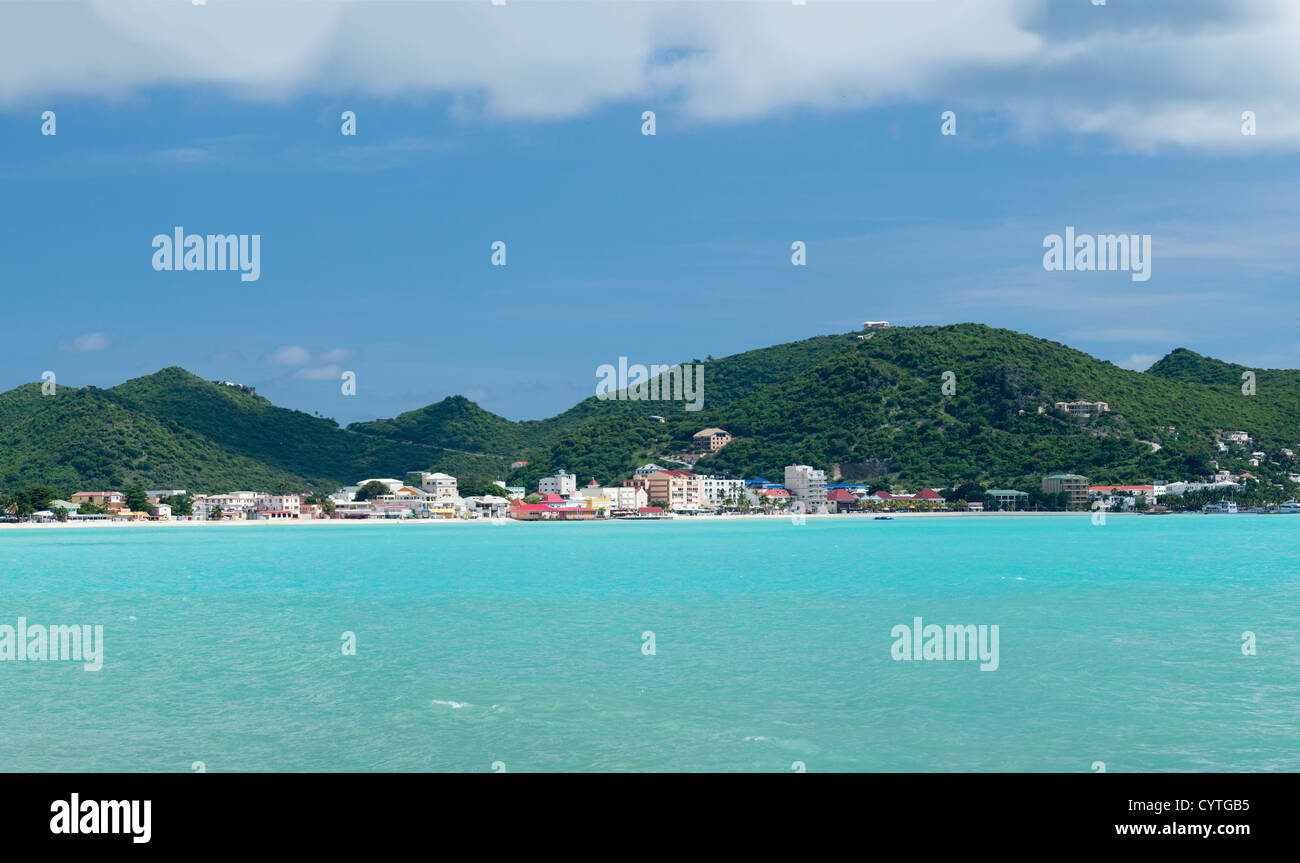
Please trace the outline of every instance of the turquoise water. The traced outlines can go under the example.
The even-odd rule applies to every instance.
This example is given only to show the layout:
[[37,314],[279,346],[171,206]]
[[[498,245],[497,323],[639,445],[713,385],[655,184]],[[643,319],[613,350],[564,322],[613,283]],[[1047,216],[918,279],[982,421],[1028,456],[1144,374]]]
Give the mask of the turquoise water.
[[[981,517],[707,523],[433,524],[0,530],[0,623],[104,624],[105,660],[98,673],[71,662],[0,662],[0,770],[187,771],[199,760],[211,771],[488,771],[499,761],[507,771],[779,771],[938,771],[1088,771],[1100,760],[1109,772],[1300,770],[1300,516],[1113,516],[1101,527],[1084,517]],[[986,673],[973,662],[893,661],[892,628],[920,615],[926,623],[999,625],[999,669]],[[1258,656],[1242,656],[1242,632],[1256,633]],[[340,651],[344,630],[357,634],[356,656]],[[655,655],[642,653],[645,631],[655,633]]]

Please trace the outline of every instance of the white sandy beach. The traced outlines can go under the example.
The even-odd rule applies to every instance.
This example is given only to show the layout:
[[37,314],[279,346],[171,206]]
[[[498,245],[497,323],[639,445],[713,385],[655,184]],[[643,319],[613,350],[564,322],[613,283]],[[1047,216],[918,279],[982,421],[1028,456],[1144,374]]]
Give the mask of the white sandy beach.
[[[277,526],[346,526],[383,524],[409,527],[439,525],[479,525],[495,527],[532,524],[603,523],[625,523],[639,521],[635,519],[619,519],[523,521],[508,518],[502,519],[479,518],[475,519],[330,519],[209,521],[203,520],[123,521],[80,521],[37,523],[1,523],[0,530],[103,529],[125,530],[156,527],[173,528],[190,527],[216,529],[244,527],[253,529]],[[940,512],[908,512],[853,514],[808,514],[803,517],[809,521],[842,520],[866,522],[875,520],[875,515],[887,515],[896,519],[959,517],[970,518],[1089,517],[1091,512],[1028,512],[978,513],[944,511]],[[671,521],[675,523],[762,522],[767,523],[791,519],[789,514],[762,515],[758,514],[716,515],[706,514],[691,516],[677,516],[671,519],[644,519],[644,521]],[[1107,518],[1138,515],[1134,513],[1107,513]]]

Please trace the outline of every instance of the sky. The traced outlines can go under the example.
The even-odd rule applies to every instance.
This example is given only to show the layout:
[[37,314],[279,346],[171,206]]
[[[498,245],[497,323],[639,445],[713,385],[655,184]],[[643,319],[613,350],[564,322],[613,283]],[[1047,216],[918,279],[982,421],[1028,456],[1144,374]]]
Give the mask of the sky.
[[[176,364],[208,379],[248,383],[275,403],[348,422],[395,415],[459,393],[512,420],[548,417],[593,394],[600,364],[686,362],[860,327],[867,318],[905,326],[975,321],[1052,339],[1137,370],[1178,346],[1250,366],[1300,368],[1295,228],[1300,188],[1300,5],[1283,2],[896,2],[525,2],[76,2],[0,2],[0,339],[0,390],[56,373],[59,384],[108,386]],[[1079,233],[1151,235],[1151,274],[1045,271],[1043,239],[1070,226]],[[155,271],[153,237],[187,232],[260,235],[260,278],[243,282],[238,272]],[[356,135],[341,135],[343,111],[355,112]],[[343,372],[356,374],[356,395],[342,394]],[[805,243],[806,265],[792,264],[792,243]],[[942,135],[944,111],[955,113],[956,135]],[[506,266],[492,265],[496,241],[506,243]],[[42,134],[44,111],[54,111],[56,135]],[[655,135],[643,135],[645,111],[655,112]],[[1254,112],[1255,135],[1242,134],[1245,111]]]

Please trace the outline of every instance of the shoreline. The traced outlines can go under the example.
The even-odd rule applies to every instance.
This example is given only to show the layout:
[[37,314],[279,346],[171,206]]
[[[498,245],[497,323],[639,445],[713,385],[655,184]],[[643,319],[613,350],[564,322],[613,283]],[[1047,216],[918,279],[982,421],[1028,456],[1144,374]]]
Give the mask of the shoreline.
[[[0,530],[88,529],[103,528],[113,529],[206,527],[214,529],[243,527],[250,528],[278,526],[373,525],[377,524],[413,526],[424,525],[483,525],[497,527],[519,524],[552,523],[525,521],[508,518],[494,520],[489,518],[467,519],[298,519],[211,521],[204,520],[51,522],[47,523],[0,523]],[[894,519],[963,517],[967,518],[1090,517],[1094,514],[1089,511],[1061,512],[999,512],[991,513],[943,511],[939,512],[922,512],[807,514],[803,517],[808,520],[848,520],[864,522],[875,521],[877,515],[887,515]],[[790,520],[791,514],[752,514],[718,515],[708,514],[660,519],[622,519],[610,518],[577,520],[572,523],[624,523],[642,521],[685,523],[774,522]],[[1138,516],[1142,513],[1106,513],[1107,518]],[[1193,513],[1170,513],[1176,515],[1204,515]],[[555,523],[569,523],[557,519]]]

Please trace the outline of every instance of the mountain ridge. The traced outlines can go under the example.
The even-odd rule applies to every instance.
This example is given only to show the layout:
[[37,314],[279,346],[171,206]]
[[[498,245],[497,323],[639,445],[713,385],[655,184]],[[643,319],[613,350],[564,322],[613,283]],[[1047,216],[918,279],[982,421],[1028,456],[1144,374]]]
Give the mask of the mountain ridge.
[[[43,396],[37,383],[0,393],[0,489],[44,483],[68,493],[85,487],[133,484],[210,491],[257,485],[272,489],[329,490],[367,476],[403,476],[409,470],[440,469],[478,485],[496,478],[527,485],[560,468],[607,483],[629,475],[634,466],[690,450],[693,432],[715,425],[736,436],[728,447],[699,459],[699,469],[779,479],[783,464],[808,463],[827,468],[828,477],[943,486],[968,481],[1024,482],[1059,469],[1122,481],[1207,474],[1211,460],[1231,461],[1238,453],[1218,453],[1217,430],[1248,428],[1260,446],[1277,450],[1297,443],[1293,417],[1300,415],[1300,370],[1254,370],[1176,347],[1145,372],[1130,371],[1057,342],[980,324],[964,323],[819,336],[705,361],[704,410],[689,413],[673,402],[586,399],[548,419],[515,422],[491,413],[464,396],[452,396],[394,417],[338,426],[334,421],[285,408],[243,388],[207,381],[173,365],[105,389],[58,386],[54,396]],[[1056,401],[1106,401],[1111,410],[1086,420],[1061,415]],[[1258,394],[1245,394],[1241,373],[1254,371]],[[1275,475],[1297,466],[1277,462]]]

